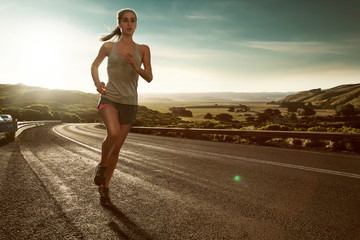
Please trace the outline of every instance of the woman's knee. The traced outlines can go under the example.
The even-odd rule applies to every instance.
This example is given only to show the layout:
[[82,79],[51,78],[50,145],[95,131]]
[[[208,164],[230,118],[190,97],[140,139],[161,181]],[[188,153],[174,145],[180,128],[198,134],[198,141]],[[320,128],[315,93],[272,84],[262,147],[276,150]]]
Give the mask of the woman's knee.
[[120,132],[118,133],[110,133],[109,135],[109,132],[106,138],[106,141],[110,143],[116,147],[121,147],[123,145],[124,141],[121,136]]
[[106,139],[108,141],[113,143],[117,142],[118,137],[119,139],[120,133],[121,132],[108,132]]

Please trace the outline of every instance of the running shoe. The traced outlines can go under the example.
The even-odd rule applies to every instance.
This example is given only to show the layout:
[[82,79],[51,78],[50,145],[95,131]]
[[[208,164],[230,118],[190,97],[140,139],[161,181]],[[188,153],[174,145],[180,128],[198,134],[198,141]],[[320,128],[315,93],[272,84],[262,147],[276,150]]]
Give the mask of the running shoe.
[[94,182],[97,186],[101,186],[103,187],[105,186],[106,174],[106,167],[101,167],[100,164],[98,164],[95,170],[95,173]]
[[103,206],[109,206],[111,205],[111,201],[109,195],[109,188],[101,187],[99,185],[98,190],[100,194],[100,204]]

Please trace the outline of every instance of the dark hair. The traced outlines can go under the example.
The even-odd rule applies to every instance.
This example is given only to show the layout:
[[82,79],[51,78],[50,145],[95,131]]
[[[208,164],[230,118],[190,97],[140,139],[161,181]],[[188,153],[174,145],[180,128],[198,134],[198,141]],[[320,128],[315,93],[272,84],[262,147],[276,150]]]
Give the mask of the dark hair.
[[[120,39],[121,35],[121,31],[117,26],[110,34],[104,35],[99,39],[102,41],[107,41],[111,39],[116,36],[117,39]],[[135,20],[137,21],[137,15],[135,11],[133,9],[125,8],[126,9],[121,9],[117,14],[117,22],[119,25],[124,14],[128,12],[132,12],[135,16]]]

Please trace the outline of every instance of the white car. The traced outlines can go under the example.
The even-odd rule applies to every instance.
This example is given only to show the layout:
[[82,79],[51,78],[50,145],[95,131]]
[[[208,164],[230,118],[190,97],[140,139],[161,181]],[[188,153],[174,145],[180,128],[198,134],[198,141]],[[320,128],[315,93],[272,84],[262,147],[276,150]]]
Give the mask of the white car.
[[3,123],[4,121],[1,116],[0,118],[0,123]]
[[3,114],[5,115],[0,115],[0,116],[4,123],[5,122],[12,122],[13,121],[11,115],[7,115]]

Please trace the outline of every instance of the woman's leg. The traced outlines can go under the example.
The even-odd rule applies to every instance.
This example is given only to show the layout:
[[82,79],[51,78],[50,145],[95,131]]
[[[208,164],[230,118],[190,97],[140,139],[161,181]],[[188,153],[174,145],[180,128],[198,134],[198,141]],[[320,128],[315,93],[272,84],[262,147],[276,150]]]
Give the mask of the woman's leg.
[[111,179],[118,160],[119,153],[122,146],[125,140],[127,135],[131,128],[131,124],[119,124],[118,119],[118,111],[114,106],[110,105],[105,105],[100,111],[100,115],[106,127],[107,131],[107,136],[104,141],[102,145],[102,157],[100,165],[104,167],[107,167],[106,172],[106,178],[105,187],[108,188]]

